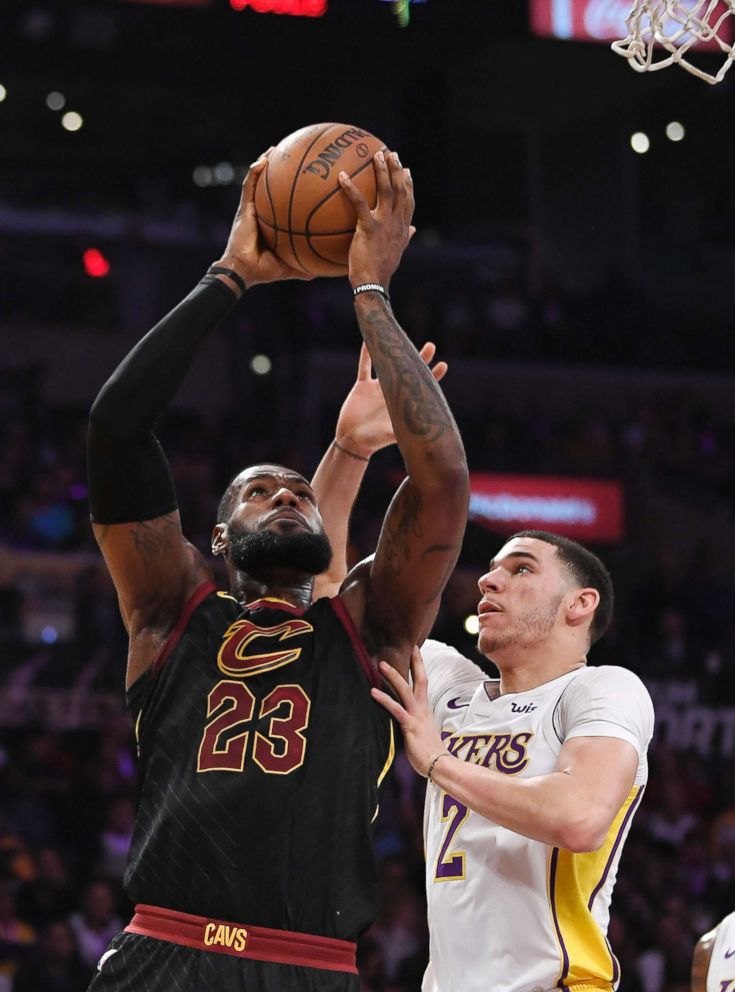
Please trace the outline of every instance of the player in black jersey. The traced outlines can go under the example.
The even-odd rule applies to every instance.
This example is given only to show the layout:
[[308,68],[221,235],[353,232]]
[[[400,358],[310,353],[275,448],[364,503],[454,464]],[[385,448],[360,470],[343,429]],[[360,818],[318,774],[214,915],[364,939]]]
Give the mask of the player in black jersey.
[[462,443],[449,409],[431,373],[396,322],[387,297],[388,283],[411,236],[412,179],[394,155],[374,159],[380,197],[373,212],[344,172],[339,178],[359,217],[348,263],[358,324],[377,372],[408,476],[388,510],[372,566],[348,576],[336,597],[312,601],[315,576],[327,570],[331,552],[311,486],[301,475],[279,465],[254,465],[237,475],[222,498],[211,546],[227,563],[231,589],[216,591],[207,562],[183,537],[170,472],[152,429],[175,392],[201,344],[244,292],[260,282],[302,277],[259,246],[253,196],[266,159],[251,168],[224,255],[191,294],[136,346],[104,386],[91,409],[89,436],[89,485],[94,532],[114,580],[130,640],[126,695],[136,728],[140,760],[138,811],[125,882],[137,914],[104,954],[92,992],[279,992],[358,989],[353,941],[373,920],[376,881],[370,838],[379,784],[393,757],[393,730],[386,712],[370,698],[379,657],[407,673],[412,647],[433,612],[458,553],[467,513],[468,478]]

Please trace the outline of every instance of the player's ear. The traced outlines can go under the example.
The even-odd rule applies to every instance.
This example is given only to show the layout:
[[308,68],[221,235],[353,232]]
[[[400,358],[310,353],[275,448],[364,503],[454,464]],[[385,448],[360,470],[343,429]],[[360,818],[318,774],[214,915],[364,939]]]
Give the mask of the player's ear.
[[211,543],[213,555],[217,556],[226,554],[228,544],[227,531],[227,525],[224,523],[219,523],[215,525],[212,534],[212,539]]
[[597,589],[591,588],[576,589],[574,599],[567,609],[567,622],[574,626],[590,621],[600,601],[600,595]]

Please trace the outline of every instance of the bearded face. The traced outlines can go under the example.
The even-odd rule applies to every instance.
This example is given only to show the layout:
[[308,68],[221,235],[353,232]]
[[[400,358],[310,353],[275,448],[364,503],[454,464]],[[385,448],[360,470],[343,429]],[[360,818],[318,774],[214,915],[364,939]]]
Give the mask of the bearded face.
[[313,576],[319,575],[328,569],[332,559],[332,550],[328,539],[322,531],[316,533],[299,530],[289,533],[278,532],[268,529],[251,532],[231,522],[228,531],[228,559],[235,568],[257,579],[266,577],[275,570],[286,570]]

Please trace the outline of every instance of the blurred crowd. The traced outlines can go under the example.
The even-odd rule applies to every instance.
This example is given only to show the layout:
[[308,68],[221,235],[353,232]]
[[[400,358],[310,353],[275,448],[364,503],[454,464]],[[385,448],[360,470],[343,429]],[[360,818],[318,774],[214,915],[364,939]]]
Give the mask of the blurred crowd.
[[[616,477],[627,488],[627,538],[614,548],[598,548],[616,579],[617,613],[611,632],[592,655],[592,663],[624,663],[647,681],[668,719],[652,750],[650,784],[624,853],[613,902],[609,937],[622,965],[622,992],[687,992],[692,949],[696,938],[735,906],[735,761],[717,715],[735,705],[735,623],[732,618],[735,585],[728,554],[691,521],[721,521],[724,548],[733,544],[731,507],[735,488],[735,421],[686,394],[671,403],[647,402],[620,415],[584,406],[559,414],[535,396],[520,413],[493,408],[492,397],[473,396],[473,417],[460,418],[472,469]],[[131,913],[120,883],[135,810],[135,754],[121,696],[126,640],[109,580],[90,536],[85,475],[85,409],[50,407],[44,399],[37,368],[0,373],[0,581],[0,992],[82,992],[109,940]],[[421,828],[423,787],[401,753],[384,786],[376,837],[381,885],[379,919],[359,944],[362,992],[417,992],[427,957]],[[480,311],[460,294],[445,306],[439,325],[423,296],[403,300],[417,339],[435,338],[447,354],[478,354],[477,320],[508,332],[498,351],[511,359],[530,346],[553,358],[557,331],[572,327],[574,306],[553,290],[529,304],[510,282]],[[179,413],[165,418],[159,431],[173,468],[186,534],[206,552],[217,501],[239,459],[241,446],[227,422]],[[463,622],[477,600],[475,580],[500,537],[471,524],[460,568],[448,589],[435,634],[471,654],[474,643]],[[396,456],[383,452],[371,467],[353,521],[353,559],[373,550],[382,513],[395,483]],[[58,691],[119,699],[95,717],[46,723],[31,711],[21,719],[23,701]],[[328,347],[335,314],[328,298],[315,293],[300,303],[321,347]],[[671,504],[687,515],[687,541],[666,537]],[[293,463],[293,452],[272,449],[266,420],[255,448]],[[715,728],[697,737],[687,716],[695,712]],[[322,445],[330,441],[335,409],[321,416]],[[667,495],[656,524],[650,515],[656,491]]]

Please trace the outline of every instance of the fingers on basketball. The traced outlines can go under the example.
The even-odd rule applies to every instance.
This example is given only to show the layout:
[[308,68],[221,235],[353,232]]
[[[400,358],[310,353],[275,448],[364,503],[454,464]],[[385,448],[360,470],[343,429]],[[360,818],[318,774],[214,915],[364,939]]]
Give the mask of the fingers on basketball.
[[388,161],[391,157],[390,153],[386,156],[385,152],[379,151],[374,157],[374,165],[376,177],[377,197],[375,212],[378,213],[383,211],[392,209],[393,201],[393,191],[392,178],[389,169]]

